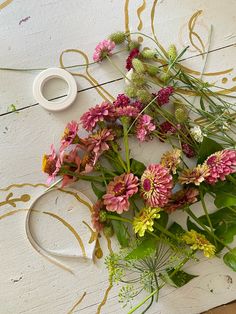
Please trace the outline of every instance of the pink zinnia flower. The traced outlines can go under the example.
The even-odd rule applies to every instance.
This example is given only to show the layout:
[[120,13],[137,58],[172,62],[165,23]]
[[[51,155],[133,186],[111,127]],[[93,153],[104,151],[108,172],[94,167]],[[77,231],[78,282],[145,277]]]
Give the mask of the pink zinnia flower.
[[92,209],[92,212],[91,219],[93,227],[97,232],[101,232],[103,230],[104,226],[104,225],[100,220],[100,212],[104,205],[102,200],[98,200],[94,205]]
[[89,135],[89,137],[84,139],[83,142],[89,152],[93,152],[95,156],[95,160],[97,160],[101,154],[105,151],[109,150],[109,142],[113,141],[114,139],[114,134],[112,130],[108,129],[101,129],[96,133]]
[[99,121],[103,121],[107,119],[113,118],[114,114],[114,109],[111,105],[111,104],[107,102],[104,102],[99,105],[97,105],[94,107],[90,108],[87,112],[83,114],[80,120],[82,122],[83,128],[87,130],[88,131],[92,131],[96,126]]
[[[57,167],[59,167],[63,169],[63,172],[72,172],[76,174],[80,174],[81,159],[79,155],[78,154],[78,149],[76,146],[71,152],[67,153],[64,151],[61,152],[60,157],[57,162]],[[63,174],[62,187],[64,187],[69,184],[76,181],[77,180],[76,176],[75,176],[68,174]]]
[[206,180],[209,184],[214,184],[219,180],[224,181],[226,176],[235,172],[236,170],[236,151],[234,150],[224,150],[216,152],[208,157],[204,164],[208,166],[210,173]]
[[141,194],[142,196],[149,206],[155,207],[156,206],[163,206],[168,203],[168,200],[171,194],[171,190],[173,186],[173,181],[172,177],[169,173],[169,170],[159,164],[150,164],[144,172],[141,178]]
[[167,86],[169,87],[161,88],[163,89],[159,90],[157,94],[154,94],[156,98],[157,95],[157,101],[160,106],[164,105],[165,104],[169,103],[169,97],[173,94],[174,90],[175,89],[171,86]]
[[126,60],[126,68],[128,71],[132,68],[133,68],[132,64],[132,60],[138,56],[139,54],[139,49],[135,48],[133,49],[132,49],[127,59]]
[[193,148],[187,143],[181,143],[182,150],[183,152],[186,156],[186,157],[191,158],[195,156],[196,154]]
[[95,62],[99,62],[103,60],[106,56],[108,56],[112,55],[112,51],[115,47],[115,43],[112,41],[108,39],[106,39],[102,41],[95,47],[95,51],[93,55],[93,59]]
[[107,187],[107,191],[105,195],[103,197],[105,206],[108,211],[117,212],[117,213],[122,215],[123,211],[128,211],[130,206],[129,199],[131,196],[138,192],[138,178],[131,173],[127,174],[125,173],[121,175],[114,178],[114,180],[109,183]]
[[136,137],[141,141],[148,141],[150,138],[151,132],[153,132],[156,128],[155,124],[152,121],[152,117],[146,114],[144,114],[139,117],[136,124]]
[[49,175],[47,180],[47,184],[50,184],[55,178],[57,176],[60,169],[61,168],[57,166],[58,159],[53,143],[51,146],[51,150],[50,154],[46,155],[46,154],[43,156],[42,167],[43,172],[47,173]]
[[62,151],[68,146],[73,143],[76,138],[77,136],[78,138],[78,131],[79,125],[78,127],[78,122],[74,121],[72,121],[68,123],[64,131],[64,134],[61,140],[61,144],[60,151]]
[[137,107],[132,107],[134,106],[130,105],[125,107],[120,107],[116,108],[116,114],[117,118],[124,116],[136,118],[138,115],[140,111]]

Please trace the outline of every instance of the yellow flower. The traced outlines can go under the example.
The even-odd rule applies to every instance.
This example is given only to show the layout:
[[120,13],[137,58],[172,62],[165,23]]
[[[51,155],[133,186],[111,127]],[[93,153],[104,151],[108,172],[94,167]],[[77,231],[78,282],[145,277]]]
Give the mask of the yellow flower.
[[199,233],[194,230],[192,230],[185,233],[182,238],[186,243],[192,246],[190,248],[193,250],[202,250],[205,256],[209,258],[214,256],[215,254],[216,247],[209,242],[204,235]]
[[138,216],[135,217],[133,221],[133,226],[135,234],[136,232],[140,237],[144,236],[144,235],[147,230],[151,232],[155,229],[153,229],[154,219],[160,218],[160,214],[159,213],[161,210],[161,208],[144,207],[139,213]]
[[190,184],[192,183],[198,186],[200,185],[200,183],[204,181],[207,176],[209,176],[209,167],[205,164],[201,165],[197,165],[195,168],[191,169],[186,169],[180,174],[179,178],[179,182],[182,184]]
[[169,151],[162,155],[161,160],[160,162],[162,166],[166,167],[168,169],[174,174],[176,174],[176,172],[177,168],[181,161],[180,159],[181,155],[181,151],[178,149],[174,149],[171,151]]

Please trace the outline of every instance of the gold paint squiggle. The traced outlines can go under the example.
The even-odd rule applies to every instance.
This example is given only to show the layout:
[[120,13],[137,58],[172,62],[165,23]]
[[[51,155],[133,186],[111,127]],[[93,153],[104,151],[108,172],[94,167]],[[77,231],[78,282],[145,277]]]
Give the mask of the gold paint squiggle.
[[10,3],[14,1],[12,0],[8,0],[4,1],[1,5],[0,3],[0,10],[4,8],[10,4]]
[[[202,74],[202,75],[207,76],[217,76],[230,73],[233,71],[233,68],[230,68],[225,70],[214,72],[207,72]],[[194,70],[182,65],[179,65],[179,67],[187,73],[188,73],[199,76],[200,74],[201,76],[201,72]]]
[[105,89],[101,86],[99,86],[99,84],[97,80],[90,74],[88,69],[89,65],[88,66],[89,62],[88,56],[82,51],[77,49],[66,49],[61,53],[59,61],[60,63],[61,68],[65,69],[65,66],[63,60],[63,55],[67,53],[77,53],[83,56],[86,65],[85,70],[87,75],[82,74],[77,72],[70,72],[72,75],[81,77],[88,81],[96,90],[98,93],[105,101],[110,102],[110,100],[104,95],[106,95],[113,101],[114,101],[114,97]]
[[91,213],[92,211],[92,207],[88,202],[84,200],[75,192],[69,191],[70,190],[65,190],[61,188],[56,188],[60,191],[64,193],[69,194],[73,196],[80,202],[86,206],[88,208]]
[[168,54],[164,48],[159,42],[155,33],[155,28],[154,24],[155,16],[156,7],[158,2],[158,0],[154,0],[153,3],[151,11],[151,27],[152,33],[157,45],[162,52],[167,58],[168,56]]
[[98,307],[96,314],[100,314],[101,312],[101,308],[105,305],[107,301],[108,295],[113,286],[111,282],[110,283],[105,293],[104,297],[102,301]]
[[4,188],[0,188],[0,191],[7,191],[14,187],[19,188],[27,186],[34,187],[46,187],[47,189],[48,185],[41,183],[32,184],[30,183],[23,183],[21,184],[14,184],[7,186],[9,187]]
[[86,254],[85,249],[83,242],[81,238],[77,232],[69,223],[59,216],[51,212],[44,212],[46,211],[42,212],[47,215],[51,216],[59,221],[69,229],[73,234],[79,243],[80,246],[82,251],[83,257],[86,258]]
[[[201,15],[203,11],[201,10],[199,10],[193,14],[188,23],[189,33],[189,39],[193,47],[201,54],[205,52],[205,46],[201,38],[194,30],[196,24],[197,18]],[[193,38],[195,37],[197,39],[200,44],[201,47],[199,48],[195,43]],[[203,55],[202,57],[204,57]]]
[[16,203],[19,202],[28,202],[30,199],[31,198],[29,194],[24,194],[19,198],[12,198],[13,194],[14,193],[10,193],[6,196],[6,200],[2,202],[0,202],[0,207],[8,204],[12,206],[12,207],[16,207]]
[[[137,14],[139,21],[139,23],[137,28],[140,32],[142,30],[143,26],[143,22],[141,18],[141,15],[144,10],[145,10],[146,6],[146,0],[143,0],[143,2],[141,6],[137,9]],[[140,43],[143,42],[143,38],[144,37],[140,36],[139,35],[138,40]]]
[[107,242],[107,246],[110,253],[111,254],[113,254],[113,250],[111,244],[111,238],[106,236],[105,235]]
[[125,22],[125,31],[127,35],[127,37],[129,41],[131,40],[130,35],[129,20],[129,0],[125,0],[124,10]]
[[98,233],[93,230],[89,225],[87,222],[83,221],[81,222],[86,225],[89,230],[90,230],[91,234],[90,238],[88,243],[90,244],[97,240],[98,236]]
[[66,314],[73,314],[73,312],[76,308],[83,300],[86,295],[86,292],[84,292],[82,296],[80,298],[71,309],[72,310],[68,310],[70,311]]

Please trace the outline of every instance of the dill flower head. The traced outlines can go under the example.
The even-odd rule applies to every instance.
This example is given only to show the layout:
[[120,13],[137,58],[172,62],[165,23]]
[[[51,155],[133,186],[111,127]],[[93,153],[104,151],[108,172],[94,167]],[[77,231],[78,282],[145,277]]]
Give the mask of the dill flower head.
[[198,166],[192,169],[187,169],[182,172],[179,177],[179,182],[182,184],[191,184],[191,183],[196,185],[199,186],[201,182],[203,182],[209,175],[209,167],[205,164],[201,165],[196,165]]
[[176,174],[176,172],[177,168],[181,161],[180,159],[181,155],[181,150],[177,149],[173,149],[173,150],[167,152],[162,155],[160,163],[162,166],[167,168],[171,172],[174,174]]
[[209,258],[214,256],[215,255],[216,247],[209,242],[204,235],[199,233],[194,230],[192,230],[185,233],[182,238],[185,243],[192,246],[189,247],[193,250],[202,250],[205,256]]
[[133,221],[133,224],[134,232],[140,236],[142,238],[147,230],[153,232],[154,219],[156,219],[160,218],[160,213],[161,209],[159,208],[145,207],[139,212],[138,216],[135,217]]

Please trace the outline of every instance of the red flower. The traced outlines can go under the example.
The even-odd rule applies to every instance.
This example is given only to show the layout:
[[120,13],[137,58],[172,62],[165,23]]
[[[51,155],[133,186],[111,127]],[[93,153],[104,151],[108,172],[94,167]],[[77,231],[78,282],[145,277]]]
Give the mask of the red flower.
[[139,54],[139,49],[135,48],[132,50],[131,51],[127,59],[126,60],[126,68],[128,71],[132,68],[133,68],[132,64],[132,60],[138,56]]

